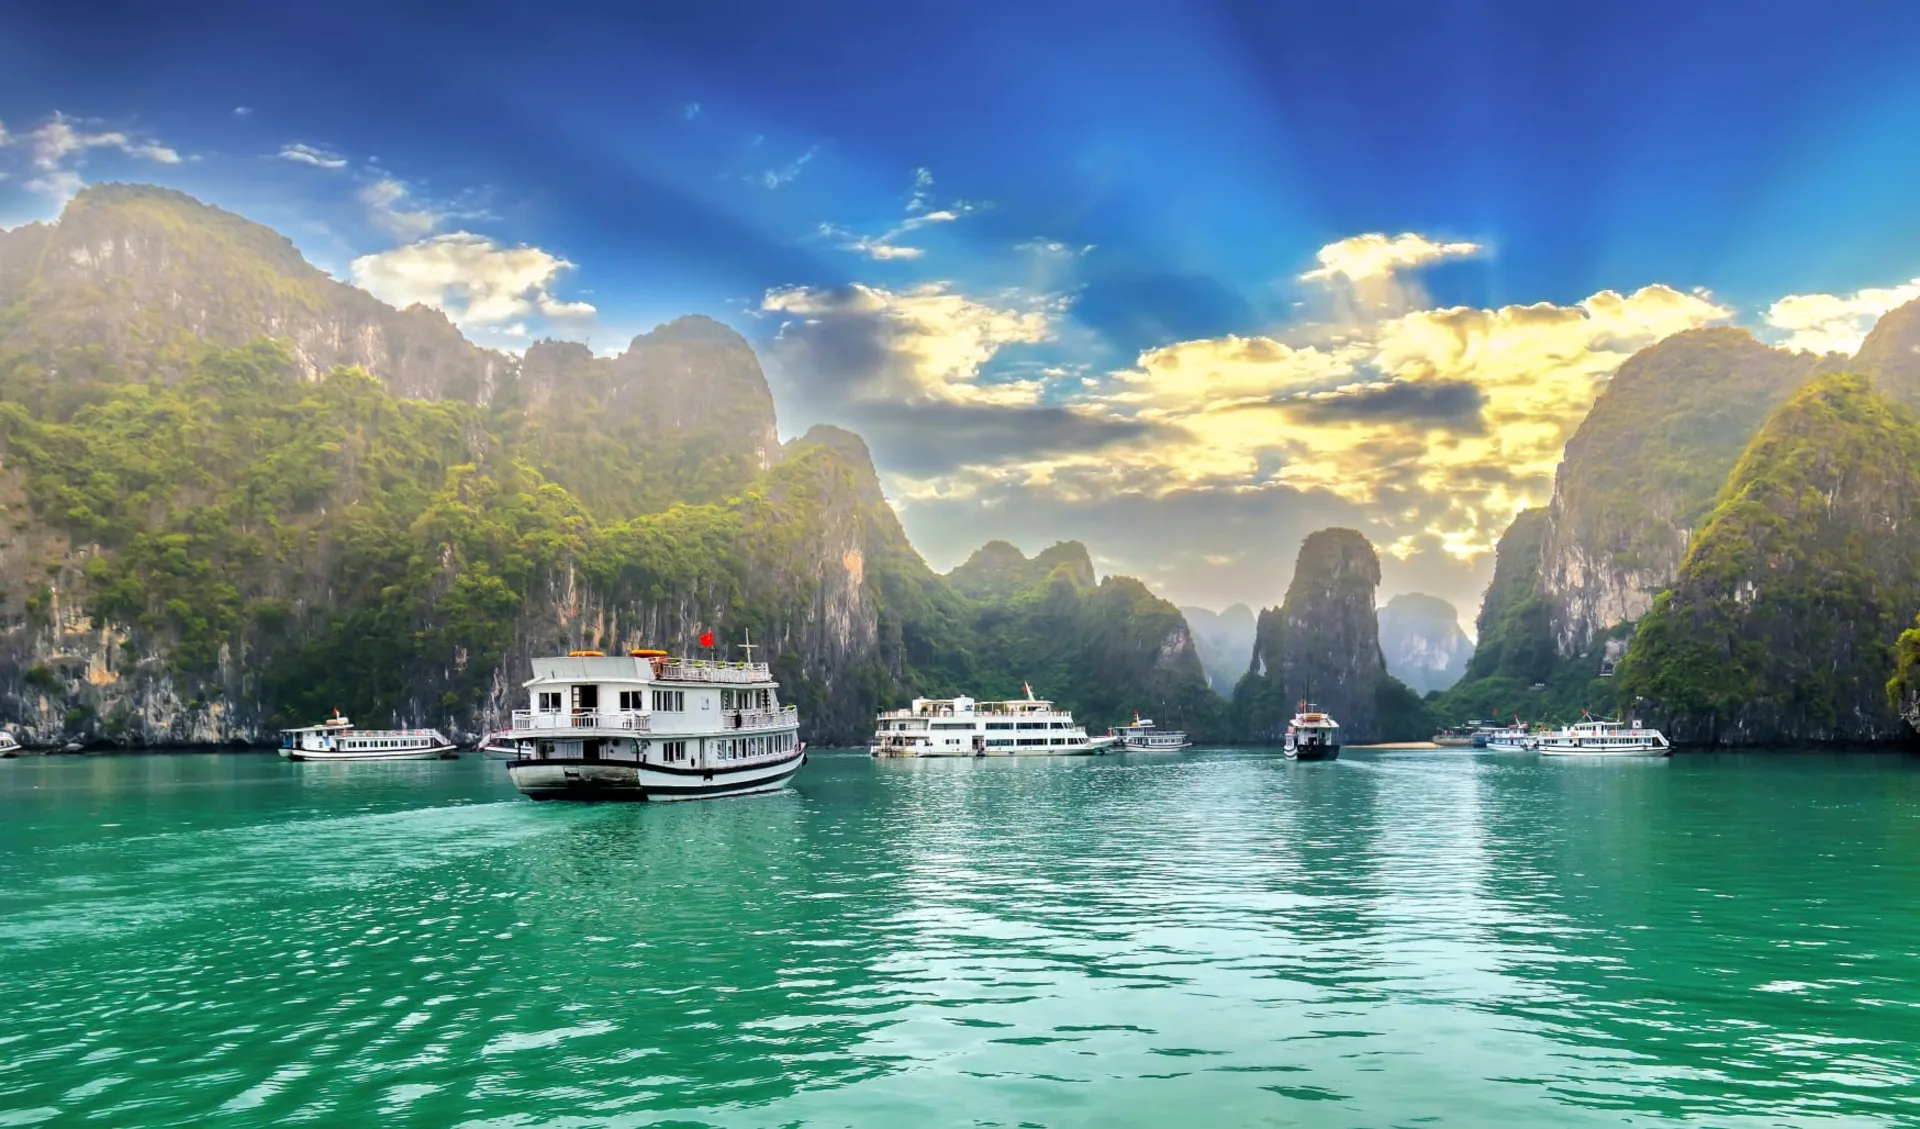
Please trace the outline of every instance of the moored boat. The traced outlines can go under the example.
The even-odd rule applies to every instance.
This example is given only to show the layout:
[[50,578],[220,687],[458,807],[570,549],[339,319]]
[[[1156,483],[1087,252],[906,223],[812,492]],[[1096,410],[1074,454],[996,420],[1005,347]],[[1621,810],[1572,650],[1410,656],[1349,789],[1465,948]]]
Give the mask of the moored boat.
[[1337,759],[1340,749],[1339,725],[1333,718],[1306,702],[1300,702],[1298,711],[1287,727],[1283,741],[1283,754],[1290,759],[1305,761]]
[[1464,726],[1451,726],[1443,728],[1434,734],[1431,740],[1435,745],[1443,747],[1467,747],[1471,745],[1473,734],[1480,723],[1470,722]]
[[783,790],[806,761],[805,745],[799,740],[797,708],[779,704],[778,686],[767,663],[683,659],[659,650],[635,650],[617,657],[590,650],[533,660],[533,677],[525,683],[530,707],[514,712],[510,740],[515,750],[507,772],[518,790],[534,799],[669,801],[749,795]]
[[1163,752],[1178,751],[1189,747],[1193,744],[1183,731],[1159,731],[1151,719],[1142,719],[1136,709],[1132,724],[1108,729],[1109,736],[1114,738],[1120,750],[1131,751]]
[[1485,749],[1497,752],[1524,752],[1536,750],[1539,739],[1533,734],[1528,726],[1515,719],[1515,724],[1488,729]]
[[436,729],[360,730],[336,710],[335,716],[318,725],[284,730],[280,756],[295,761],[389,761],[438,759],[455,753],[457,747]]
[[1590,718],[1566,728],[1537,737],[1537,750],[1544,756],[1625,757],[1665,757],[1671,754],[1671,745],[1659,730],[1642,726],[1638,719],[1623,723],[1616,720]]
[[475,751],[493,759],[511,759],[517,754],[517,745],[513,739],[513,731],[509,729],[489,731],[475,746]]
[[21,751],[22,746],[9,730],[0,729],[0,758],[17,756]]
[[1076,756],[1104,753],[1118,744],[1117,736],[1089,737],[1083,725],[1075,722],[1070,711],[1055,708],[1053,702],[1036,698],[1030,685],[1025,685],[1026,698],[1001,701],[979,701],[963,696],[952,699],[914,699],[907,709],[880,712],[869,752],[876,757]]

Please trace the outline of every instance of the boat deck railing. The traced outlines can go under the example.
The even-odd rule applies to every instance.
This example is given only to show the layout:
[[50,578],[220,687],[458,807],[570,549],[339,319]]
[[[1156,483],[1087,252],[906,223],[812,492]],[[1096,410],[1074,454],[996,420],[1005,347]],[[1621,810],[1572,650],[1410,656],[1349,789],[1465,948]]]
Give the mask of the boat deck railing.
[[797,724],[797,706],[789,706],[779,709],[765,710],[725,711],[722,716],[722,728],[728,730],[741,730],[786,727]]
[[651,732],[650,715],[641,712],[616,710],[556,711],[514,710],[512,725],[513,731],[545,730],[602,730],[626,732]]
[[703,660],[668,660],[654,662],[654,679],[662,681],[687,681],[729,683],[753,683],[771,681],[770,664],[755,662],[726,662]]

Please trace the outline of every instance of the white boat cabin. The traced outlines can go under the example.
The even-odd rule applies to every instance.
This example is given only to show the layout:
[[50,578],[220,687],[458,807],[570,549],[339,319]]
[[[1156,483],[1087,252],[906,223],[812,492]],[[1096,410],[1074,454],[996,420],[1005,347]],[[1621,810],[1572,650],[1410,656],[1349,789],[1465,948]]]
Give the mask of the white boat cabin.
[[767,663],[692,660],[670,657],[663,651],[639,650],[615,657],[589,651],[533,659],[533,677],[524,683],[529,707],[516,710],[501,743],[512,743],[520,760],[619,762],[703,769],[746,760],[793,755],[799,750],[797,709],[780,703],[775,682]]

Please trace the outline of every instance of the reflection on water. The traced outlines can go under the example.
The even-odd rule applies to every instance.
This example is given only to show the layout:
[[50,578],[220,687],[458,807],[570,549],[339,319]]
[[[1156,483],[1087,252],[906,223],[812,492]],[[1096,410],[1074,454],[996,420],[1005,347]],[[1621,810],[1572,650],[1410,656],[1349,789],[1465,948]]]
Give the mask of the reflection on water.
[[1636,1125],[1896,1125],[1920,1096],[1920,762],[1904,757],[1747,756],[1599,764],[1453,752],[1362,752],[1307,766],[1255,751],[1094,758],[903,761],[817,754],[789,794],[697,804],[581,806],[519,800],[496,761],[297,765],[260,755],[58,758],[0,763],[0,1124],[415,1123],[459,1125]]

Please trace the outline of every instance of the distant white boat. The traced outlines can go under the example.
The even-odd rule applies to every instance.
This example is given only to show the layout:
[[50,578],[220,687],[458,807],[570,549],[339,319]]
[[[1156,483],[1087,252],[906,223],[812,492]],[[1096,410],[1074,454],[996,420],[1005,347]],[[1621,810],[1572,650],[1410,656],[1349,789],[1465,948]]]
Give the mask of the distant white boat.
[[1533,751],[1538,748],[1539,738],[1533,734],[1527,725],[1520,723],[1516,720],[1514,725],[1497,727],[1487,730],[1485,749],[1497,752],[1524,752]]
[[336,710],[335,716],[319,725],[284,730],[280,756],[295,761],[388,761],[436,759],[455,752],[456,746],[436,729],[392,730],[358,730]]
[[0,757],[10,757],[18,754],[22,747],[19,741],[8,731],[0,728]]
[[964,696],[953,699],[914,699],[909,709],[880,712],[869,752],[876,757],[1074,756],[1105,753],[1119,742],[1116,736],[1089,737],[1082,725],[1075,722],[1070,711],[1055,708],[1052,702],[1034,697],[1031,685],[1026,685],[1026,698],[1001,701],[978,701]]
[[1188,748],[1193,744],[1182,731],[1159,731],[1151,719],[1142,719],[1135,710],[1133,724],[1109,729],[1109,735],[1117,740],[1119,749],[1126,751],[1169,752]]
[[1538,751],[1545,756],[1625,757],[1665,757],[1671,754],[1671,745],[1659,730],[1642,726],[1637,720],[1626,723],[1613,720],[1589,720],[1540,736],[1537,740]]
[[475,746],[477,751],[488,757],[498,759],[514,759],[518,752],[518,744],[511,729],[491,731]]
[[1334,719],[1305,701],[1298,704],[1298,712],[1286,729],[1282,751],[1287,758],[1301,761],[1336,760],[1340,750],[1339,725]]

